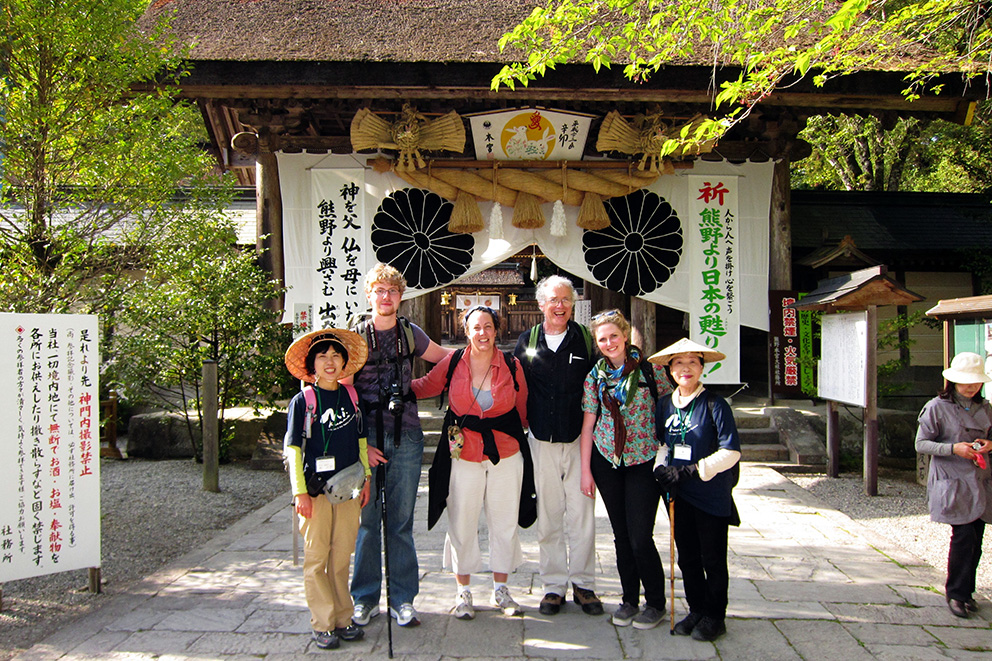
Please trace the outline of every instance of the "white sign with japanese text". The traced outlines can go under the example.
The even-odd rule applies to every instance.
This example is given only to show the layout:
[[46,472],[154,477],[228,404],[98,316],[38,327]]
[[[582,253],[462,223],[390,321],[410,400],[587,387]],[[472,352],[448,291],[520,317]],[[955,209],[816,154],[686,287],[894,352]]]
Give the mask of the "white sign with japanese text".
[[740,383],[739,366],[740,300],[737,276],[739,232],[738,177],[732,176],[693,176],[689,177],[690,199],[686,222],[686,248],[690,270],[690,339],[727,355],[727,359],[706,365],[702,380],[709,383]]
[[845,313],[825,314],[821,316],[821,359],[818,364],[818,393],[821,398],[862,407],[867,407],[867,311]]
[[534,107],[487,112],[468,115],[470,121],[477,160],[581,160],[593,115]]
[[97,316],[88,315],[37,315],[0,313],[0,397],[13,404],[8,422],[0,427],[0,464],[5,467],[4,480],[0,481],[0,582],[77,569],[100,566],[100,518],[98,349]]

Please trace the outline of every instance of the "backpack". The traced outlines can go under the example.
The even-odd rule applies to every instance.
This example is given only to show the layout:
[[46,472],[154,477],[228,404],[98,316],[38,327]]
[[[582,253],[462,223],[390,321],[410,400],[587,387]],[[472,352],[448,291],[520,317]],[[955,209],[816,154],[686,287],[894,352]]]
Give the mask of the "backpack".
[[[445,396],[449,389],[453,373],[464,354],[465,349],[458,349],[453,352],[448,368],[446,376],[446,381],[439,398],[439,409],[443,409]],[[508,367],[514,384],[515,391],[519,392],[519,385],[516,378],[517,364],[511,351],[502,351],[501,352]]]
[[[536,348],[539,336],[539,331],[542,324],[537,324],[530,329],[527,347],[525,354],[526,358],[531,359],[536,353]],[[575,323],[580,329],[585,342],[588,357],[592,359],[594,355],[593,350],[593,342],[591,334],[586,325]]]
[[[405,316],[397,316],[398,328],[402,329],[405,340],[404,354],[398,358],[408,360],[412,369],[415,356],[415,338],[411,323]],[[362,335],[368,347],[375,346],[370,336],[374,331],[371,323],[371,319],[368,318],[361,321],[356,321],[352,326],[352,330]],[[369,361],[381,362],[381,356],[375,357],[369,355]]]

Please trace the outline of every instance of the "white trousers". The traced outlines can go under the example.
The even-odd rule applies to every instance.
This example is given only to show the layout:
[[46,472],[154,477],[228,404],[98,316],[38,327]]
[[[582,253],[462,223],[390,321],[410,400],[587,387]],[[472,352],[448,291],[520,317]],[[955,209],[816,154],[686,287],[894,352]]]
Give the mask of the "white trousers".
[[494,465],[487,459],[481,462],[452,459],[447,505],[448,525],[444,551],[444,566],[461,575],[474,573],[482,570],[482,557],[479,540],[479,518],[484,506],[489,539],[490,570],[499,573],[511,573],[523,562],[522,550],[518,534],[518,516],[523,470],[523,458],[518,452]]
[[545,592],[564,596],[569,582],[585,589],[595,590],[595,500],[581,494],[581,457],[579,440],[569,443],[555,443],[539,440],[528,434],[534,467],[537,502],[537,529],[540,553],[539,569]]

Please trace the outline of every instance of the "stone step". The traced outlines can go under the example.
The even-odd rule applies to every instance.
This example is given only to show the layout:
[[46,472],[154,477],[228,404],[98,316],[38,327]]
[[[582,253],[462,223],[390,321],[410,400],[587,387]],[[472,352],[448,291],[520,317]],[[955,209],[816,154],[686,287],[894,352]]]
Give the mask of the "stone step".
[[741,445],[753,445],[776,444],[781,442],[780,436],[778,430],[773,427],[761,428],[755,428],[737,427]]
[[767,463],[768,462],[788,462],[790,459],[790,454],[788,448],[779,443],[773,443],[769,444],[755,444],[741,445],[742,454],[741,459],[743,461]]

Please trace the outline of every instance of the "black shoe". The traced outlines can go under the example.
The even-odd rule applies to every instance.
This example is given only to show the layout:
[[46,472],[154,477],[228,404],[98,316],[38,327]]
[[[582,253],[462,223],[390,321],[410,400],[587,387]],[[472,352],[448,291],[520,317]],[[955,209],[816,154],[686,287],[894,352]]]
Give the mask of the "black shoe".
[[321,649],[337,649],[340,644],[340,640],[336,634],[330,631],[312,631],[312,637],[316,646]]
[[717,620],[707,616],[703,616],[692,630],[691,635],[694,640],[707,642],[715,640],[726,632],[725,620]]
[[675,634],[686,636],[690,635],[703,616],[698,613],[690,612],[689,614],[675,625],[674,630]]
[[364,631],[355,624],[349,624],[348,626],[344,627],[335,628],[332,633],[339,638],[347,642],[352,642],[360,640],[364,637]]
[[962,618],[969,618],[969,613],[964,602],[960,600],[951,598],[947,598],[947,604],[951,613],[957,617]]
[[584,613],[591,615],[602,615],[604,611],[601,600],[596,595],[593,590],[581,588],[573,584],[573,600],[576,604],[580,605]]
[[561,608],[564,603],[564,596],[549,592],[545,595],[540,603],[539,612],[544,615],[555,615],[559,613]]
[[972,598],[965,601],[964,602],[965,607],[968,612],[978,612],[978,607],[977,603],[975,599]]

